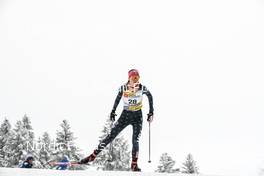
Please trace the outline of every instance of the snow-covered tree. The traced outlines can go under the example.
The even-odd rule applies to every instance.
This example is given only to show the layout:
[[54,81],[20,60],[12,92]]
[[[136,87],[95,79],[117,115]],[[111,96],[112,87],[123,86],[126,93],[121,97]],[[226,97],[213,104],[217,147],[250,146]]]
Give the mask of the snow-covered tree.
[[[94,164],[98,166],[98,169],[107,170],[113,170],[126,171],[130,169],[130,160],[131,152],[129,151],[129,147],[128,142],[122,137],[124,136],[117,136],[97,157],[93,163]],[[103,140],[106,136],[110,134],[110,131],[113,124],[113,122],[109,120],[107,120],[104,126],[102,131],[102,135],[99,138],[99,142]]]
[[8,159],[10,156],[10,155],[8,151],[9,144],[10,138],[11,138],[13,134],[11,130],[11,125],[9,121],[10,120],[4,119],[3,123],[1,124],[0,131],[0,167],[5,167],[10,166],[10,162],[9,164]]
[[[56,138],[56,148],[58,152],[57,155],[56,159],[59,160],[60,160],[65,156],[66,156],[71,160],[75,161],[79,161],[82,157],[80,153],[80,149],[76,146],[74,142],[76,138],[75,138],[70,126],[67,120],[63,120],[61,124],[60,123],[61,130],[57,131]],[[68,169],[83,169],[83,167],[82,166],[78,167],[74,166],[76,167],[71,167]]]
[[27,115],[24,115],[22,119],[23,128],[26,130],[25,134],[26,138],[30,140],[29,142],[33,142],[34,138],[34,134],[30,119]]
[[17,165],[21,164],[28,154],[33,155],[31,156],[36,156],[36,154],[34,148],[34,134],[33,129],[31,125],[31,122],[28,116],[26,115],[25,114],[21,121],[17,121],[17,122],[13,131],[15,133],[14,134],[10,140],[9,145],[9,150],[11,153],[9,160],[10,161],[12,166],[16,167]]
[[183,171],[182,172],[184,173],[195,174],[193,173],[197,174],[198,172],[198,167],[196,165],[196,161],[194,161],[193,156],[190,154],[188,154],[186,158],[186,160],[183,164],[183,168],[182,166]]
[[4,120],[2,124],[1,123],[0,132],[0,150],[3,149],[3,148],[5,145],[7,141],[11,131],[11,123],[10,125],[9,120],[5,119]]
[[38,157],[40,158],[38,158],[41,165],[41,168],[50,168],[50,164],[49,166],[48,163],[51,159],[52,157],[52,149],[51,147],[52,141],[49,134],[46,132],[45,131],[40,139],[39,137],[38,143],[38,147],[39,151],[38,152]]
[[179,171],[179,169],[173,169],[174,165],[175,165],[175,161],[172,159],[173,158],[169,156],[168,153],[163,153],[160,158],[160,159],[159,163],[158,168],[155,172],[166,173],[174,173]]

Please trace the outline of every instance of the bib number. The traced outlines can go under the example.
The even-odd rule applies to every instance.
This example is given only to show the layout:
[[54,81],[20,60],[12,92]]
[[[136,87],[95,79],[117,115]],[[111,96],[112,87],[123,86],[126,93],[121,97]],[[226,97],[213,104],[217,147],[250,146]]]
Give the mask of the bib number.
[[128,101],[130,105],[133,104],[133,105],[137,104],[137,100],[135,99],[129,99]]

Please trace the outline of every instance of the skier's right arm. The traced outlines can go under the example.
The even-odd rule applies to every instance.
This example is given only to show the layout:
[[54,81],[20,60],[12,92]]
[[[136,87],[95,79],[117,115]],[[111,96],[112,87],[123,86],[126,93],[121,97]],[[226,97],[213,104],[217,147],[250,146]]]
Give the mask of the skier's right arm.
[[122,97],[123,91],[123,87],[122,85],[119,89],[118,93],[115,100],[114,105],[111,112],[110,116],[110,120],[115,121],[115,116],[116,116],[115,112],[118,105]]

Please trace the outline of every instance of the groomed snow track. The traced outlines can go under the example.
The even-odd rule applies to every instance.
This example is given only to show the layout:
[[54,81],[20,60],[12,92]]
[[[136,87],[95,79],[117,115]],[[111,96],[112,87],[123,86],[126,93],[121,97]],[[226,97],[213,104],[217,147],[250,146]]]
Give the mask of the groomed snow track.
[[[86,170],[78,171],[66,170],[62,171],[58,170],[42,169],[30,169],[12,168],[0,168],[0,176],[190,176],[189,174],[174,173],[172,174],[159,173],[143,172],[134,172],[116,171],[104,171]],[[191,174],[191,176],[206,176],[207,175],[195,174]]]

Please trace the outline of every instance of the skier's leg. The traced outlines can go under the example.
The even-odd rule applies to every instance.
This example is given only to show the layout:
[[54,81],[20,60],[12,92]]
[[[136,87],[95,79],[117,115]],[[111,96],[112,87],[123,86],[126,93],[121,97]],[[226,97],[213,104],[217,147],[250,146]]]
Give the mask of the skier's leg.
[[134,119],[132,123],[133,129],[132,142],[133,146],[132,151],[132,158],[131,169],[134,171],[140,171],[140,167],[139,169],[137,163],[138,158],[139,146],[139,138],[141,134],[142,126],[142,121],[143,123],[142,117],[142,113],[141,111],[139,112],[135,112],[135,114]]
[[129,124],[126,117],[126,113],[122,113],[120,117],[116,123],[114,125],[111,130],[110,134],[105,137],[99,144],[96,150],[96,154],[99,154],[114,138],[115,140],[115,138],[125,127],[129,125]]
[[95,149],[93,153],[87,157],[81,160],[80,162],[81,164],[89,162],[94,160],[99,153],[117,136],[129,123],[128,122],[128,115],[126,111],[123,111],[120,117],[114,125],[111,130],[110,134],[105,137],[99,144],[97,148],[98,149]]
[[133,144],[132,151],[132,156],[138,157],[139,145],[139,138],[141,134],[142,126],[142,121],[140,122],[137,123],[139,124],[133,124],[133,128],[132,143]]

